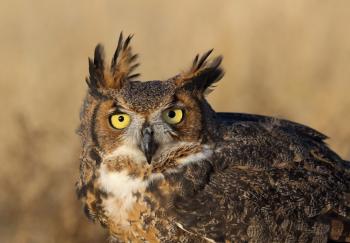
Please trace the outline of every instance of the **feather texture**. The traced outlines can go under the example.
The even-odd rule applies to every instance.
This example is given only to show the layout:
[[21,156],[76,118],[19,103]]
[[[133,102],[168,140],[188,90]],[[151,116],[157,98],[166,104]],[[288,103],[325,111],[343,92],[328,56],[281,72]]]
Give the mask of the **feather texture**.
[[140,63],[136,63],[138,55],[132,53],[132,49],[130,43],[133,35],[129,35],[124,41],[123,34],[124,33],[120,33],[116,50],[113,56],[110,67],[105,67],[105,60],[104,49],[102,45],[98,44],[95,49],[94,55],[94,59],[89,58],[89,70],[90,76],[86,80],[91,94],[97,97],[107,97],[112,95],[116,90],[120,90],[125,83],[132,80],[140,75],[139,73],[133,73]]
[[[77,193],[84,205],[84,210],[88,217],[106,227],[115,242],[267,242],[350,242],[350,162],[342,159],[324,143],[327,137],[314,129],[291,121],[253,114],[214,112],[204,95],[223,75],[220,56],[208,62],[212,50],[195,57],[190,70],[165,81],[133,81],[137,55],[133,54],[130,47],[131,35],[124,40],[121,33],[110,67],[105,67],[103,47],[97,44],[93,60],[89,59],[89,77],[87,81],[89,89],[81,111],[81,124],[78,130],[82,143],[80,163],[80,176],[77,186]],[[130,116],[130,124],[122,129],[115,129],[109,125],[109,117],[116,114]],[[183,115],[177,124],[166,123],[165,115],[172,119],[176,114],[175,110]],[[145,151],[145,143],[150,143],[155,150]],[[145,157],[151,153],[151,159]]]

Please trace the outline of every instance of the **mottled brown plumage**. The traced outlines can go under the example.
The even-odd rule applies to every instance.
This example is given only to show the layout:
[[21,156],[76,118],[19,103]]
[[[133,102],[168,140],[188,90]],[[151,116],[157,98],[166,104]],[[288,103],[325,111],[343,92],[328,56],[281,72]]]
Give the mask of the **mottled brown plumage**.
[[[236,113],[220,113],[213,111],[204,96],[214,83],[222,78],[221,57],[206,61],[211,51],[196,57],[190,69],[166,81],[133,81],[136,56],[131,52],[130,35],[124,42],[122,34],[110,67],[106,66],[102,46],[97,45],[94,59],[89,61],[90,76],[87,80],[89,90],[82,107],[79,133],[82,139],[82,148],[80,168],[80,178],[77,184],[78,197],[83,201],[86,214],[91,219],[99,222],[109,230],[112,241],[121,242],[325,242],[329,241],[350,242],[350,163],[343,160],[324,143],[325,136],[311,128],[285,120],[262,116]],[[130,122],[124,128],[115,128],[110,117],[123,114],[123,119],[130,118]],[[174,124],[171,119],[177,117],[175,111],[184,116]]]

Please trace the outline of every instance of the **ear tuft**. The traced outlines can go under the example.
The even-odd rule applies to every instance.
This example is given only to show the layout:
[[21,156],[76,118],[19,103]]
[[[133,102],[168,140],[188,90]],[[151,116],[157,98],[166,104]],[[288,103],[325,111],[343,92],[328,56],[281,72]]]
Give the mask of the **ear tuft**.
[[121,33],[119,37],[117,48],[112,59],[111,68],[111,72],[114,82],[115,88],[120,88],[126,80],[130,80],[139,76],[139,73],[133,74],[133,72],[139,65],[139,63],[135,63],[137,59],[138,55],[132,53],[132,49],[130,45],[130,42],[133,36],[132,34],[128,36],[124,42],[123,39],[123,33]]
[[95,48],[94,55],[94,59],[88,58],[89,66],[89,78],[86,78],[86,83],[87,83],[91,93],[95,95],[101,94],[100,93],[100,89],[103,88],[104,84],[104,74],[105,70],[104,57],[104,49],[102,45],[98,44]]
[[208,63],[208,59],[213,50],[213,48],[205,53],[201,56],[198,55],[194,58],[193,63],[189,71],[183,73],[177,76],[175,80],[175,84],[180,87],[183,87],[192,91],[195,91],[203,94],[207,93],[210,88],[213,84],[217,82],[223,77],[224,73],[223,69],[221,68],[222,56],[218,56]]
[[139,73],[134,74],[133,72],[139,65],[139,63],[135,63],[138,56],[137,54],[133,54],[131,49],[130,42],[133,36],[129,35],[124,42],[123,37],[123,33],[121,33],[118,40],[118,44],[115,52],[113,56],[110,68],[105,68],[104,53],[103,45],[99,44],[95,47],[94,59],[89,58],[89,78],[85,79],[89,87],[91,94],[99,96],[104,96],[112,90],[117,90],[121,89],[124,84],[129,81],[139,76]]

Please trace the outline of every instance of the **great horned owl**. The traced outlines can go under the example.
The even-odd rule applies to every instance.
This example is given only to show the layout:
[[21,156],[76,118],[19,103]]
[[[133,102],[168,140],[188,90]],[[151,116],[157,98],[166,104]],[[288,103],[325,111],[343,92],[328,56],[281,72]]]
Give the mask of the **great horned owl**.
[[221,57],[208,61],[209,51],[201,56],[197,55],[189,69],[165,81],[132,81],[139,75],[132,72],[139,65],[135,63],[137,55],[133,54],[130,45],[131,35],[125,39],[120,35],[118,45],[110,66],[105,65],[103,47],[97,44],[93,60],[89,58],[88,92],[81,111],[81,124],[79,131],[82,141],[80,179],[77,184],[77,191],[84,204],[85,212],[90,219],[98,221],[109,230],[112,239],[118,242],[305,242],[350,241],[350,163],[343,160],[324,143],[326,136],[308,127],[290,121],[257,115],[214,112],[204,95],[212,88],[213,84],[222,78]]

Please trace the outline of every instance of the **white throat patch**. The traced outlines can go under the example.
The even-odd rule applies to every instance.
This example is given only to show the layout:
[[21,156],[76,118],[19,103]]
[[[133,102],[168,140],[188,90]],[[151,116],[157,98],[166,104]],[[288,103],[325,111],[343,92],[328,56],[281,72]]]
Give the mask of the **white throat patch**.
[[182,166],[186,165],[190,163],[193,163],[201,161],[208,159],[212,156],[213,152],[213,150],[207,145],[203,145],[203,147],[202,151],[192,154],[182,158],[178,159],[178,161]]
[[118,222],[122,226],[129,226],[129,223],[127,219],[129,210],[132,208],[137,199],[134,193],[138,192],[143,193],[149,181],[144,181],[140,178],[136,178],[130,177],[126,171],[109,171],[106,165],[102,163],[99,170],[100,174],[99,179],[99,184],[102,190],[103,190],[109,194],[107,198],[103,200],[103,206],[106,211],[106,214],[113,219],[114,222]]
[[106,160],[112,160],[120,156],[127,156],[131,158],[134,162],[139,163],[146,161],[145,155],[137,147],[128,145],[122,145],[110,153],[103,156],[103,159]]

